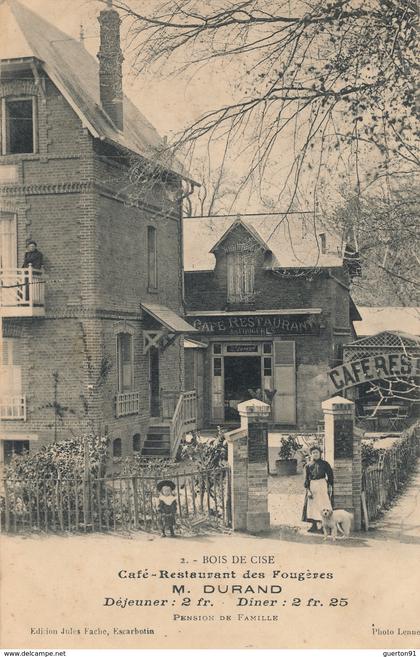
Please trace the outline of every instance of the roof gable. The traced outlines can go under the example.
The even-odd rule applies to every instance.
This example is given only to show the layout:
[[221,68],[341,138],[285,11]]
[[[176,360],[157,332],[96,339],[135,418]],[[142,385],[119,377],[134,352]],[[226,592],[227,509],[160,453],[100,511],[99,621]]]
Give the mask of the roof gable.
[[[124,131],[118,130],[100,105],[99,66],[97,61],[84,47],[80,42],[57,28],[17,0],[0,0],[0,23],[7,37],[0,40],[0,60],[4,60],[33,57],[41,61],[44,70],[72,107],[84,125],[95,138],[105,139],[117,145],[134,152],[152,161],[159,162],[159,153],[163,145],[163,141],[153,126],[132,102],[124,94]],[[173,162],[166,167],[183,176],[182,167],[177,162]]]
[[[279,213],[244,215],[240,216],[241,223],[264,244],[264,248],[272,253],[272,267],[277,268],[309,268],[340,267],[344,265],[345,242],[338,236],[318,226],[314,227],[313,213],[293,212],[291,213]],[[214,251],[234,224],[238,222],[238,216],[189,217],[184,219],[184,252],[185,270],[190,272],[213,271],[215,264]],[[322,253],[317,228],[327,234],[327,252]]]
[[214,254],[227,239],[231,235],[241,227],[245,231],[250,235],[254,243],[256,242],[265,252],[270,250],[268,246],[255,229],[251,224],[247,224],[243,222],[239,215],[236,220],[229,226],[225,232],[216,243],[212,248],[210,252]]

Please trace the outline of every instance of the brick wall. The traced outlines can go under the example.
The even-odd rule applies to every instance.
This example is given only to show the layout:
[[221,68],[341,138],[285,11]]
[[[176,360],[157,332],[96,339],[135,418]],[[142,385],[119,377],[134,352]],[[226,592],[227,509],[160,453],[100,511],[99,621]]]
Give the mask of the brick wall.
[[[45,258],[45,296],[46,314],[44,318],[7,320],[24,344],[22,351],[23,394],[27,395],[28,421],[4,422],[4,430],[39,434],[38,446],[54,437],[54,415],[50,406],[53,402],[53,373],[58,372],[58,402],[67,408],[57,426],[59,439],[91,429],[108,432],[110,436],[123,438],[123,455],[131,452],[132,436],[136,433],[145,436],[149,419],[148,360],[143,354],[141,302],[147,301],[166,305],[182,313],[182,290],[179,206],[177,200],[163,206],[162,199],[174,195],[180,183],[172,180],[133,194],[127,192],[128,176],[128,158],[114,148],[94,141],[69,105],[49,79],[45,77],[45,84],[36,86],[33,81],[12,80],[0,85],[0,95],[33,94],[37,96],[39,153],[0,157],[0,164],[11,164],[16,167],[17,183],[0,189],[0,209],[17,214],[18,266],[23,259],[27,238],[35,239]],[[115,396],[117,389],[115,338],[119,323],[129,321],[134,331],[134,389],[141,393],[140,414],[115,418]],[[183,386],[183,351],[179,339],[161,354],[161,387],[179,391]],[[154,294],[147,291],[147,225],[157,227],[159,289]],[[105,358],[110,360],[106,378],[98,384],[98,377]]]
[[[326,373],[335,362],[336,354],[336,345],[346,339],[335,335],[335,330],[337,326],[351,330],[350,323],[348,281],[347,273],[341,268],[311,272],[308,276],[282,277],[264,268],[265,260],[263,252],[256,245],[255,256],[256,260],[255,283],[256,295],[253,303],[237,304],[233,307],[227,303],[227,260],[225,251],[242,239],[249,241],[251,235],[241,225],[229,234],[217,252],[216,265],[213,273],[187,272],[185,276],[186,303],[188,310],[248,310],[258,313],[258,310],[297,308],[321,308],[322,312],[320,316],[321,324],[319,335],[298,335],[288,334],[284,339],[296,341],[296,351],[297,422],[300,429],[315,429],[322,420],[321,402],[330,396]],[[210,420],[210,386],[208,382],[205,402],[206,414],[206,422]],[[211,352],[207,349],[205,367],[206,377],[210,382],[211,362]],[[207,335],[202,335],[200,339],[206,339]],[[223,334],[219,341],[223,341]]]

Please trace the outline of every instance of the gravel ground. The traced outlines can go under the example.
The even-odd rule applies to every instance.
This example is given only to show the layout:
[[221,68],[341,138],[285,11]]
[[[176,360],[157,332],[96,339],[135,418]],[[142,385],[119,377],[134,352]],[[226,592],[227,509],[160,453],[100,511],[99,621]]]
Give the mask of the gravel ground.
[[274,526],[285,526],[306,529],[309,525],[301,521],[301,517],[304,498],[303,474],[299,474],[292,476],[269,476],[269,496],[268,500],[271,517],[271,524]]

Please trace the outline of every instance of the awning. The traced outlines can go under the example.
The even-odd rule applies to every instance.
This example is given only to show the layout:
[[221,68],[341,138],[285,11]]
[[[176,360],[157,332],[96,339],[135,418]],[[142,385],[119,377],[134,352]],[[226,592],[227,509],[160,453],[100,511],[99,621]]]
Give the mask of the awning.
[[237,311],[213,310],[203,310],[187,311],[185,315],[192,317],[207,316],[205,317],[218,316],[253,316],[276,315],[299,315],[316,314],[318,315],[322,313],[322,308],[289,308],[285,309],[266,309]]
[[174,342],[177,336],[187,333],[197,333],[197,330],[172,310],[160,304],[146,304],[142,303],[141,307],[145,314],[143,321],[143,353],[147,354],[150,349],[155,347],[164,350]]
[[184,348],[187,349],[205,349],[209,346],[208,345],[202,342],[190,339],[185,339],[184,342]]
[[177,334],[190,333],[197,333],[198,331],[172,310],[160,304],[148,304],[142,303],[141,308],[171,333]]

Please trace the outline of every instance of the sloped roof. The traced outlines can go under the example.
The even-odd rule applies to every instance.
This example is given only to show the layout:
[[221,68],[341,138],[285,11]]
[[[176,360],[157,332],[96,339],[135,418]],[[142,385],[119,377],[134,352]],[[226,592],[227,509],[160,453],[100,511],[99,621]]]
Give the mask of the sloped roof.
[[420,336],[420,307],[371,307],[357,306],[363,321],[356,322],[354,326],[358,337],[374,335],[383,332],[403,332],[410,335]]
[[[343,265],[345,245],[340,238],[317,225],[317,231],[314,227],[313,214],[296,212],[285,214],[259,214],[200,217],[189,217],[184,219],[184,262],[185,270],[190,272],[209,271],[213,270],[215,265],[215,257],[212,252],[215,247],[237,222],[249,227],[273,254],[273,266],[278,268],[337,267]],[[321,253],[319,238],[320,233],[325,233],[327,242],[326,253]]]
[[159,304],[142,303],[141,306],[153,319],[157,321],[170,331],[177,334],[180,333],[197,333],[197,330],[171,309],[163,305]]
[[[67,100],[94,137],[105,139],[154,161],[158,161],[157,152],[164,142],[155,129],[128,97],[124,95],[124,130],[119,132],[101,107],[99,81],[99,64],[79,41],[66,34],[16,0],[0,0],[0,22],[2,33],[0,44],[0,60],[10,60],[31,57],[41,61],[45,71]],[[166,167],[183,175],[180,164],[172,163]]]
[[239,215],[238,215],[234,222],[230,224],[230,225],[226,231],[212,248],[211,251],[213,253],[217,252],[219,247],[225,240],[231,232],[235,230],[238,225],[242,226],[260,246],[265,251],[269,250],[267,243],[263,240],[258,233],[254,228],[251,223],[245,223]]

